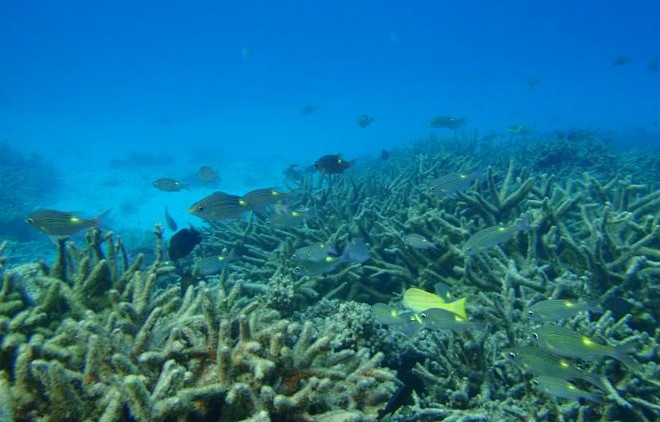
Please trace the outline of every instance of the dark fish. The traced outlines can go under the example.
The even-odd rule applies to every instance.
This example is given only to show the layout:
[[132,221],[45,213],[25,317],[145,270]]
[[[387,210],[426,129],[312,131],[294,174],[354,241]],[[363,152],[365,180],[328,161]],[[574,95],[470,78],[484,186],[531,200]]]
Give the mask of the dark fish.
[[167,206],[165,206],[165,219],[168,227],[174,232],[177,230],[177,224],[173,217],[169,214]]
[[357,123],[361,128],[365,128],[369,126],[374,120],[374,118],[365,114],[363,114],[358,117],[357,122]]
[[67,236],[72,235],[80,231],[88,228],[97,226],[101,221],[110,211],[110,208],[97,217],[90,219],[81,218],[70,212],[47,209],[41,209],[32,213],[25,219],[26,223],[49,235],[56,236]]
[[429,121],[429,126],[433,128],[444,128],[454,130],[461,128],[465,125],[465,118],[458,118],[453,116],[441,115],[434,118]]
[[619,66],[624,65],[630,62],[630,60],[627,56],[623,55],[618,55],[612,60],[612,64],[615,66]]
[[260,210],[267,206],[286,198],[290,195],[289,193],[281,192],[274,188],[265,188],[261,189],[252,190],[241,197],[247,202],[249,208],[253,210]]
[[170,259],[174,261],[185,257],[189,255],[197,244],[201,243],[202,239],[202,236],[200,232],[191,225],[190,228],[182,229],[175,233],[170,240],[168,250]]
[[201,181],[207,183],[211,183],[216,182],[219,178],[218,173],[214,170],[211,168],[207,166],[203,166],[198,170],[197,174]]
[[541,80],[539,78],[535,77],[530,77],[529,79],[528,77],[527,83],[530,88],[533,88],[540,83]]
[[317,160],[314,165],[317,170],[322,173],[331,174],[339,174],[344,172],[344,171],[352,166],[352,162],[343,160],[340,155],[325,155]]
[[161,178],[153,182],[154,187],[160,190],[168,192],[174,192],[179,191],[183,189],[188,189],[188,184],[174,179],[168,178]]
[[303,115],[308,115],[313,113],[320,108],[316,105],[312,104],[307,104],[300,109],[300,114]]
[[382,149],[380,158],[383,160],[388,160],[390,158],[390,154],[386,149]]
[[241,197],[222,192],[217,191],[195,203],[189,208],[189,213],[208,221],[218,221],[230,219],[240,219],[245,212],[250,210],[246,201]]

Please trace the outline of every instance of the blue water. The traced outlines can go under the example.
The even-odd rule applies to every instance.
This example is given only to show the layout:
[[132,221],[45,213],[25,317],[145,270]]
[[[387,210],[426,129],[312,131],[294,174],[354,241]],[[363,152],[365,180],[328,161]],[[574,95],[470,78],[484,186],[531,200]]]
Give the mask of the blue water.
[[[448,114],[467,118],[467,130],[483,133],[522,123],[539,135],[556,130],[595,128],[612,132],[622,145],[644,146],[660,133],[660,73],[647,67],[660,57],[660,1],[565,1],[543,2],[515,1],[334,1],[330,2],[184,1],[1,1],[0,34],[0,139],[26,153],[38,152],[62,171],[66,182],[57,198],[48,200],[43,206],[73,209],[92,215],[114,206],[113,224],[146,227],[161,219],[165,202],[179,221],[200,222],[186,213],[188,205],[211,190],[170,194],[153,190],[151,181],[159,177],[185,177],[204,164],[220,170],[222,181],[218,188],[239,194],[248,189],[279,184],[283,167],[290,163],[307,164],[326,153],[342,153],[348,158],[378,155],[382,148],[395,148],[432,133],[427,124],[435,115]],[[111,159],[122,159],[132,153],[169,155],[175,160],[166,166],[117,168],[107,165]],[[376,119],[366,130],[357,126],[356,117],[365,112]],[[319,105],[315,113],[304,116],[298,112],[306,104]],[[611,61],[624,54],[631,62],[616,67]],[[533,89],[527,82],[531,76],[541,80]]]

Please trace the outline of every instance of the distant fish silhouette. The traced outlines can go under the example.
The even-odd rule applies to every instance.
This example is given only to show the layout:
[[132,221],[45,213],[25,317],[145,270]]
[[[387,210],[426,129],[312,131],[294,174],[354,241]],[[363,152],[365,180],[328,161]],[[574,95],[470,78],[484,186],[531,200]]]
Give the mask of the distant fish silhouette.
[[170,214],[169,214],[167,205],[166,207],[165,205],[165,219],[168,227],[174,232],[176,231],[178,226],[176,222]]
[[618,55],[612,60],[612,64],[615,66],[619,66],[624,65],[630,62],[630,60],[627,56],[623,55]]

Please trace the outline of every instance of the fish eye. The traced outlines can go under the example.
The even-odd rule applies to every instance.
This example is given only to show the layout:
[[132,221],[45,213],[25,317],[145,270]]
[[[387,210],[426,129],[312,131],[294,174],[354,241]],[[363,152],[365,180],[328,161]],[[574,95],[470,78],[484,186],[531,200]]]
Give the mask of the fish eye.
[[516,354],[512,352],[509,352],[508,355],[509,358],[513,360],[515,360],[516,356]]
[[421,313],[420,316],[421,319],[425,320],[427,317],[428,316],[424,313]]
[[540,339],[539,338],[539,335],[538,334],[534,332],[533,334],[532,332],[532,337],[536,340]]
[[534,316],[534,312],[532,310],[528,310],[530,311],[527,311],[527,313],[530,318]]
[[433,186],[429,188],[429,191],[433,193],[434,192],[436,191],[436,187],[434,186]]
[[205,206],[203,205],[201,205],[197,207],[197,211],[201,211],[200,212],[205,210]]
[[33,218],[28,218],[24,221],[26,221],[26,223],[30,224],[34,224],[34,222]]
[[538,380],[537,379],[533,379],[532,382],[533,384],[538,386],[540,384]]
[[298,266],[294,268],[294,273],[298,274],[302,272],[301,267]]

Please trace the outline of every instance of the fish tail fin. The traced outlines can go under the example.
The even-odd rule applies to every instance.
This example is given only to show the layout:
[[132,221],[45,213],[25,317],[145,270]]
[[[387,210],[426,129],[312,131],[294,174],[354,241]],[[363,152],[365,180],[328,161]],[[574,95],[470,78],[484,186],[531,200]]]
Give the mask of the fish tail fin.
[[634,353],[638,345],[638,341],[634,341],[625,344],[619,345],[614,347],[612,353],[609,355],[613,358],[618,360],[623,363],[630,368],[634,368],[638,366],[637,362],[628,354],[630,353]]
[[95,226],[99,225],[103,223],[103,221],[112,210],[112,207],[111,207],[93,219],[94,225]]
[[447,310],[449,310],[460,316],[465,319],[467,319],[467,315],[465,307],[466,305],[466,298],[462,298],[460,299],[455,301],[451,303],[447,304]]

